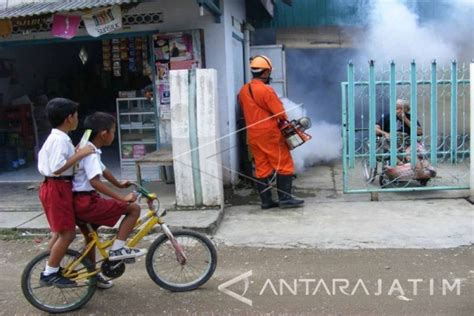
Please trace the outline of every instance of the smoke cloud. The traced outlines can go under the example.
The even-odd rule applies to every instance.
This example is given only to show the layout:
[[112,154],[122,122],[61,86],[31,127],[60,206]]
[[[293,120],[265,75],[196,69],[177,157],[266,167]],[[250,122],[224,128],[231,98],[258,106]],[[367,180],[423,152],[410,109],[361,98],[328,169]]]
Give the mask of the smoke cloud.
[[467,0],[441,1],[434,1],[430,6],[435,6],[436,10],[427,6],[425,2],[423,6],[409,6],[409,2],[398,0],[379,0],[374,3],[369,15],[368,32],[363,34],[360,40],[361,44],[358,56],[355,60],[361,65],[366,65],[368,60],[375,60],[377,64],[388,64],[392,59],[398,64],[408,64],[413,60],[420,64],[428,63],[436,59],[439,64],[446,64],[453,59],[468,60],[473,57],[473,18],[474,1]]
[[[316,122],[312,117],[312,127],[306,131],[313,137],[310,141],[294,149],[292,153],[296,171],[300,173],[306,168],[319,164],[331,163],[339,159],[340,159],[342,146],[341,133],[341,129],[339,125],[328,123],[324,121],[320,121]],[[306,111],[302,104],[297,104],[286,98],[281,98],[286,110],[290,120],[297,119],[307,115]]]

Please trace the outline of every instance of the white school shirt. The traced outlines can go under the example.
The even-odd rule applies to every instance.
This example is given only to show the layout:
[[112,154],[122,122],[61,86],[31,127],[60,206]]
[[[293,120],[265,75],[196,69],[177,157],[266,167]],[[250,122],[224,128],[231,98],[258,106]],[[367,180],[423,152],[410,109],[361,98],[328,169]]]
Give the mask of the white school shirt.
[[[52,129],[50,134],[43,145],[38,155],[38,170],[43,176],[50,177],[59,176],[61,175],[54,174],[54,172],[64,166],[69,158],[74,155],[75,149],[69,136],[64,132],[58,129]],[[62,173],[61,176],[72,176],[73,174],[73,168],[71,167]]]
[[106,168],[104,164],[101,161],[101,150],[95,147],[94,143],[88,142],[95,150],[95,152],[87,156],[80,161],[75,171],[73,182],[73,191],[76,192],[92,191],[95,190],[90,184],[90,180],[98,175],[102,176],[103,172]]

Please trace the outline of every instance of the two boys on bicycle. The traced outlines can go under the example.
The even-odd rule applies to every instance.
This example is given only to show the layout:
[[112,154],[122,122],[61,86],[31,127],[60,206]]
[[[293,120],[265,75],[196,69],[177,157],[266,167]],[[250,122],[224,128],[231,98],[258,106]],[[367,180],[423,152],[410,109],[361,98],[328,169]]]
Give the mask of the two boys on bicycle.
[[[100,156],[102,146],[109,146],[113,142],[116,126],[115,118],[107,113],[97,112],[86,118],[84,128],[92,130],[91,140],[85,147],[75,150],[68,133],[76,129],[78,124],[78,104],[70,100],[62,98],[55,98],[50,101],[46,108],[47,117],[53,129],[41,149],[38,156],[38,170],[45,178],[40,188],[39,197],[43,206],[53,237],[49,244],[51,252],[50,257],[43,272],[40,276],[40,283],[45,286],[68,287],[76,286],[76,282],[61,275],[60,263],[68,247],[75,237],[75,224],[76,218],[84,222],[91,223],[96,228],[101,225],[114,226],[122,215],[126,215],[120,225],[117,236],[109,253],[109,260],[114,261],[141,256],[145,254],[146,250],[125,247],[125,242],[140,214],[140,207],[135,203],[136,195],[132,193],[125,196],[115,193],[100,180],[101,176],[105,178],[113,185],[119,188],[125,188],[131,185],[128,181],[118,181],[106,167],[102,164]],[[98,287],[109,288],[113,284],[98,274]],[[87,244],[89,239],[88,232],[81,226]],[[113,199],[104,199],[97,192],[107,195]],[[96,251],[91,251],[91,257]],[[96,258],[91,258],[94,263]]]

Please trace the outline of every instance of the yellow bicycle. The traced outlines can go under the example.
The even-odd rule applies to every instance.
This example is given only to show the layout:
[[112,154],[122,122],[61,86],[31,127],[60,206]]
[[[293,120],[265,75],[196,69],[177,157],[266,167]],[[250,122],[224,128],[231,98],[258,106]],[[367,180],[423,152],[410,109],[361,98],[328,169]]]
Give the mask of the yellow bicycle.
[[[135,183],[139,197],[146,197],[149,211],[135,224],[135,235],[128,240],[127,246],[134,247],[158,224],[161,228],[162,233],[157,237],[148,249],[146,257],[146,269],[151,279],[162,288],[177,292],[194,290],[208,281],[215,271],[217,262],[217,253],[215,247],[209,238],[199,233],[189,230],[170,230],[163,220],[167,210],[159,211],[159,201],[156,195]],[[27,300],[38,309],[51,313],[59,313],[68,312],[78,309],[88,302],[95,292],[97,274],[101,272],[107,277],[113,279],[120,277],[125,271],[126,263],[131,263],[135,260],[108,261],[108,250],[115,238],[103,241],[89,223],[82,223],[87,226],[91,240],[86,246],[82,253],[69,248],[61,263],[60,271],[64,276],[76,281],[76,286],[68,288],[60,288],[53,286],[41,286],[39,278],[50,255],[49,251],[42,252],[27,264],[23,272],[21,281],[22,291]],[[96,248],[102,259],[93,263],[88,259],[88,253]]]

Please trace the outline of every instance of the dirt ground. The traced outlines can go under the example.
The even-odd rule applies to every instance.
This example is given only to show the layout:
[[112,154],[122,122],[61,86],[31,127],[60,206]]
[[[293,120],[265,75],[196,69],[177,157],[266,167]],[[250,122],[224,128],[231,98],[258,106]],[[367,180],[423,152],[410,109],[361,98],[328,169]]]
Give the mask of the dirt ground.
[[[184,293],[172,293],[160,288],[148,277],[143,259],[127,267],[126,273],[116,281],[112,289],[97,291],[92,299],[80,310],[74,314],[80,315],[152,315],[160,314],[173,315],[256,315],[264,313],[271,315],[344,315],[348,314],[373,315],[474,315],[474,246],[439,250],[395,250],[391,249],[377,250],[341,250],[285,249],[236,247],[218,245],[218,267],[210,281],[197,290]],[[37,315],[42,314],[28,303],[23,296],[20,287],[20,276],[27,262],[46,247],[46,240],[40,236],[21,240],[0,240],[0,245],[3,255],[0,259],[1,274],[0,279],[0,315]],[[244,273],[248,273],[248,290],[242,280],[227,288],[248,300],[246,304],[218,290],[219,285]],[[443,283],[447,285],[456,285],[450,291],[446,286],[443,294]],[[142,246],[150,244],[149,239]]]

